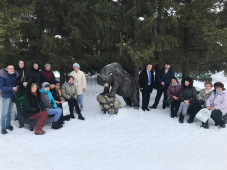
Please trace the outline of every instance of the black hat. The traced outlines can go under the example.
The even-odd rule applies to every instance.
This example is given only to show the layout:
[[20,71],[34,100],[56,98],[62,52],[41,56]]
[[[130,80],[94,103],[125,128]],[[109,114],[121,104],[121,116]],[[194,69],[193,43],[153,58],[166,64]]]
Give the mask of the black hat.
[[54,84],[55,86],[56,82],[55,80],[51,80],[49,81],[50,85],[53,84]]
[[222,87],[220,88],[224,89],[224,84],[221,82],[217,82],[215,83],[214,84],[214,88],[218,87]]

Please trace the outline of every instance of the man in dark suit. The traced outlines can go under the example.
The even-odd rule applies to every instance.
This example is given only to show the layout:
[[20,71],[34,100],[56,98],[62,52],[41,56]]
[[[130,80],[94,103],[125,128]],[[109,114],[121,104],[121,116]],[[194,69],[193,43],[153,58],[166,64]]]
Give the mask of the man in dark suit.
[[145,111],[145,110],[149,111],[148,107],[150,99],[150,92],[151,94],[154,86],[154,75],[152,70],[151,72],[152,66],[151,64],[148,64],[146,68],[142,71],[141,72],[139,76],[139,82],[140,90],[142,93],[142,110]]
[[156,84],[157,94],[155,99],[155,103],[150,108],[156,109],[157,106],[162,95],[163,92],[164,94],[164,96],[162,108],[164,109],[169,106],[169,104],[164,102],[167,102],[167,91],[168,87],[170,84],[171,80],[174,76],[174,72],[172,68],[170,63],[166,62],[164,67],[160,70],[156,77]]

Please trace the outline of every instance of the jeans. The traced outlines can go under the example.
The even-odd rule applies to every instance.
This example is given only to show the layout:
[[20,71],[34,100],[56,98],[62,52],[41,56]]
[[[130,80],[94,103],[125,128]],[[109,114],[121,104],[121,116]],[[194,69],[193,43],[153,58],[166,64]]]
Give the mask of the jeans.
[[81,95],[77,95],[77,100],[80,106],[83,106],[83,94]]
[[190,102],[189,104],[185,104],[184,102],[181,102],[180,107],[178,113],[182,114],[184,116],[188,115],[187,114],[188,107],[190,106]]
[[47,111],[48,115],[54,115],[54,122],[57,122],[61,116],[62,112],[62,109],[57,107],[58,108],[52,108]]
[[12,101],[12,98],[2,98],[2,108],[1,123],[1,130],[5,130],[6,128],[7,127],[11,125],[11,115],[13,110],[14,104]]

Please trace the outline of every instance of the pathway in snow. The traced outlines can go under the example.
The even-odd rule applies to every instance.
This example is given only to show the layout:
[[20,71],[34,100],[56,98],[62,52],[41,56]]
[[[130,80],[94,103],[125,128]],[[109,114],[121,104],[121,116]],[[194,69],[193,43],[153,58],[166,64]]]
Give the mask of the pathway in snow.
[[[46,134],[42,136],[38,136],[26,129],[19,129],[17,122],[12,121],[15,130],[4,136],[0,134],[0,169],[3,170],[96,170],[192,170],[223,170],[227,168],[227,161],[225,160],[227,153],[226,145],[227,137],[227,133],[226,129],[219,129],[215,127],[213,121],[210,119],[210,129],[206,130],[199,127],[201,123],[197,120],[192,124],[179,124],[177,119],[171,119],[169,115],[169,109],[161,110],[161,103],[157,109],[146,112],[125,107],[120,110],[118,115],[111,116],[102,114],[95,97],[102,91],[102,87],[96,85],[90,80],[84,99],[85,107],[83,113],[86,119],[84,122],[77,119],[67,122],[61,130],[51,130],[51,120],[47,121],[44,128]],[[150,105],[153,103],[156,91],[152,93]],[[123,106],[125,104],[120,96],[120,98]]]

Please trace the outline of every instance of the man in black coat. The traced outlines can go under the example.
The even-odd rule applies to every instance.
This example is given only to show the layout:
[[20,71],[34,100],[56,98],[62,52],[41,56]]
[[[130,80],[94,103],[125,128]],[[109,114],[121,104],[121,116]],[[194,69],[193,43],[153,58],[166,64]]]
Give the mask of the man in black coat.
[[170,63],[166,62],[164,67],[160,70],[156,77],[156,84],[157,94],[155,99],[155,103],[150,108],[156,109],[157,105],[158,105],[163,92],[164,92],[164,98],[162,107],[164,109],[170,105],[164,102],[167,102],[167,91],[168,87],[170,84],[171,80],[174,76],[174,72],[172,68]]
[[139,82],[140,90],[142,93],[142,110],[145,111],[145,110],[149,111],[148,107],[150,98],[150,92],[151,94],[154,86],[154,75],[152,70],[151,72],[152,66],[151,64],[148,64],[146,68],[142,71],[141,72],[139,76]]

